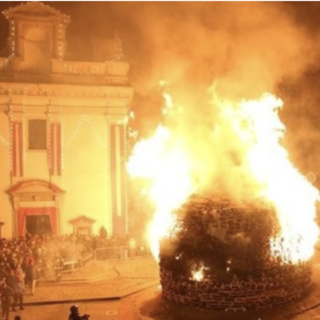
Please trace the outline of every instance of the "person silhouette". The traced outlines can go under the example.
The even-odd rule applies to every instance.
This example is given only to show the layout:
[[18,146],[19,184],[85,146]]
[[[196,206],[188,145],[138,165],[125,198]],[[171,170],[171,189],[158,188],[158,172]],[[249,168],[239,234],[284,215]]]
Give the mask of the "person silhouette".
[[68,318],[68,320],[85,320],[89,319],[90,315],[86,314],[85,314],[81,316],[80,317],[79,311],[79,307],[76,305],[74,305],[70,307],[70,312],[71,312]]

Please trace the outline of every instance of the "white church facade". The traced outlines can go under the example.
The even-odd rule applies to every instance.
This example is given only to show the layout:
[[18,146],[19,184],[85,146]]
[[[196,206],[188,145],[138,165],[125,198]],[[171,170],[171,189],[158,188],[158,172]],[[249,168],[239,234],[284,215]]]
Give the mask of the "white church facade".
[[126,156],[126,124],[128,111],[133,95],[133,88],[129,85],[128,76],[129,64],[121,58],[120,51],[112,59],[96,62],[72,61],[66,59],[67,40],[65,31],[71,19],[59,11],[40,2],[30,2],[25,4],[18,5],[3,12],[9,24],[9,52],[7,57],[0,58],[0,237],[24,236],[26,232],[39,233],[67,234],[73,232],[74,227],[70,222],[79,220],[92,222],[92,232],[97,233],[101,227],[105,227],[109,234],[124,235],[127,231],[127,200],[125,162]]

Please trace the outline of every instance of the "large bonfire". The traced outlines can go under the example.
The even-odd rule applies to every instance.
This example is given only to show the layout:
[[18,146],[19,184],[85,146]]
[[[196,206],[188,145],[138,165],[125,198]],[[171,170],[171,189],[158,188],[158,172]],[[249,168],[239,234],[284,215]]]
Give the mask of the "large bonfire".
[[279,117],[279,111],[283,106],[282,100],[268,93],[255,100],[231,101],[218,97],[212,89],[212,107],[216,112],[206,137],[199,137],[195,143],[193,127],[183,131],[176,121],[181,116],[173,111],[174,107],[171,97],[167,92],[164,96],[167,103],[164,112],[175,119],[167,124],[160,124],[152,137],[136,143],[128,163],[129,176],[145,179],[149,184],[147,195],[156,208],[148,229],[148,237],[151,249],[156,259],[159,259],[159,245],[162,238],[173,236],[172,231],[177,229],[177,211],[193,193],[206,190],[212,194],[230,197],[237,201],[252,199],[264,200],[274,206],[280,228],[278,234],[270,239],[270,248],[274,255],[280,257],[284,263],[295,263],[308,260],[312,257],[319,232],[316,222],[316,203],[320,197],[318,191],[291,163],[286,149],[282,146],[285,128]]
[[128,169],[131,176],[145,179],[148,183],[147,194],[154,205],[155,211],[147,232],[152,253],[159,262],[163,297],[170,301],[209,308],[231,310],[241,310],[273,307],[300,299],[307,292],[311,282],[311,260],[319,233],[316,221],[316,203],[320,197],[318,191],[293,165],[283,144],[285,128],[279,117],[279,111],[283,106],[282,100],[269,93],[264,94],[256,100],[234,101],[222,98],[213,89],[211,104],[213,117],[207,116],[199,126],[196,119],[188,125],[183,124],[184,114],[176,111],[170,95],[165,94],[166,107],[164,111],[167,121],[159,126],[153,136],[137,143],[128,162]]

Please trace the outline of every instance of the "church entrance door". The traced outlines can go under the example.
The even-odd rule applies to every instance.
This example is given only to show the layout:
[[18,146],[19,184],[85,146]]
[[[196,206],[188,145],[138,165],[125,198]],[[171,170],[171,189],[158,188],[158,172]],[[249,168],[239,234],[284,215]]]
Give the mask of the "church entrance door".
[[37,234],[38,235],[43,235],[52,234],[52,228],[49,215],[27,215],[26,218],[26,232],[33,235]]

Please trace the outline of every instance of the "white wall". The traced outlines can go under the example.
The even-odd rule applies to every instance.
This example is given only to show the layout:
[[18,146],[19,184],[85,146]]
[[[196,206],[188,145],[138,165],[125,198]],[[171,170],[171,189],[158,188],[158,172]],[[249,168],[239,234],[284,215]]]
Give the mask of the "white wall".
[[61,183],[61,188],[66,192],[63,198],[61,210],[61,233],[68,233],[72,231],[72,228],[68,221],[82,215],[89,217],[95,220],[93,231],[97,233],[101,226],[105,226],[110,233],[111,231],[110,193],[108,135],[108,127],[104,115],[91,115],[86,117],[79,115],[64,115],[63,150],[63,167]]

